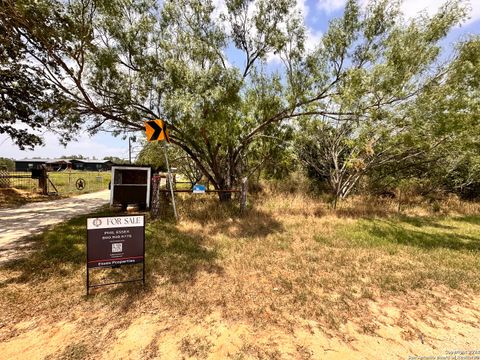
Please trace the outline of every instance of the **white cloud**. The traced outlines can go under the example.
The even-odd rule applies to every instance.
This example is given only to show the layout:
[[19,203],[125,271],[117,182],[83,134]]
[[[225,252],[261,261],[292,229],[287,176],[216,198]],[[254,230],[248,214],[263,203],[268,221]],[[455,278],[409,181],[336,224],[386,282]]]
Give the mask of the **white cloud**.
[[471,17],[469,21],[467,22],[474,22],[480,20],[480,1],[478,0],[472,0],[471,7],[472,10],[470,14]]
[[[323,34],[321,31],[317,31],[307,26],[306,31],[305,48],[308,53],[312,52],[318,45]],[[280,55],[272,53],[268,53],[266,59],[267,63],[278,63],[278,64],[282,62]]]
[[325,13],[329,14],[338,10],[343,9],[346,2],[345,0],[317,0],[317,8],[322,11],[327,12]]
[[416,1],[407,0],[403,2],[401,7],[404,14],[406,18],[412,18],[417,16],[419,12],[426,11],[429,15],[433,15],[443,3],[437,0],[424,0],[420,1],[416,0]]
[[128,140],[123,140],[111,137],[105,134],[100,134],[90,137],[87,135],[82,135],[78,137],[78,141],[69,143],[66,147],[60,144],[57,135],[50,133],[44,134],[45,146],[39,147],[32,151],[27,150],[23,151],[13,144],[11,140],[4,135],[0,136],[0,157],[19,159],[36,157],[49,158],[57,158],[63,155],[82,155],[89,158],[93,158],[102,159],[107,156],[113,156],[123,158],[128,158]]
[[295,8],[301,12],[305,19],[308,15],[310,10],[308,5],[307,4],[307,0],[296,0],[296,4]]
[[213,14],[213,18],[218,20],[220,17],[220,15],[228,13],[227,12],[227,8],[226,4],[224,0],[213,0],[212,5],[213,3],[214,9]]
[[[425,11],[427,14],[432,15],[436,13],[445,1],[431,0],[404,0],[404,1],[401,7],[404,14],[407,18],[412,18],[418,15],[419,12]],[[470,23],[480,19],[480,0],[471,0],[470,2],[466,1],[467,6],[471,9],[470,15],[470,19],[465,23]]]
[[266,56],[266,62],[270,64],[276,63],[280,64],[282,61],[282,60],[279,54],[276,54],[272,52],[269,52]]
[[[307,27],[306,30],[306,36],[305,47],[308,51],[312,51],[318,43],[322,35],[321,31],[316,31],[312,29]],[[305,20],[308,15],[310,10],[306,0],[296,0],[295,10],[299,11],[305,22]],[[281,63],[281,58],[278,54],[268,53],[266,59],[267,63]],[[283,22],[279,27],[283,30],[286,30],[286,26]]]
[[307,52],[312,52],[318,45],[321,39],[322,35],[323,35],[321,31],[316,31],[311,28],[307,28],[306,31],[305,50],[306,48]]
[[[404,0],[402,3],[401,8],[406,18],[412,18],[417,16],[419,12],[425,11],[427,14],[432,15],[436,12],[445,1],[435,0]],[[317,0],[316,4],[318,9],[328,14],[330,14],[336,11],[343,9],[346,3],[346,0]],[[471,9],[470,15],[470,19],[466,22],[467,24],[475,21],[480,20],[480,0],[465,0],[465,4]],[[360,4],[364,7],[368,4],[369,0],[360,0]]]
[[[313,51],[318,44],[322,36],[322,32],[319,30],[317,31],[310,27],[306,26],[306,30],[305,49],[309,52]],[[297,0],[296,7],[303,15],[304,23],[305,25],[306,23],[305,21],[309,13],[310,9],[308,5],[306,0]]]

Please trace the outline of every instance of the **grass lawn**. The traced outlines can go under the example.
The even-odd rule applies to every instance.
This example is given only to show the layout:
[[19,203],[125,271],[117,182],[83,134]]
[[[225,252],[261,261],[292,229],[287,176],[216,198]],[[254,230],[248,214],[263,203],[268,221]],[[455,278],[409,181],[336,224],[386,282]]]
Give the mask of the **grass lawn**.
[[[270,193],[254,199],[248,212],[241,217],[235,207],[221,205],[210,195],[186,195],[179,199],[181,221],[146,221],[147,285],[127,284],[94,290],[92,297],[85,297],[85,217],[76,218],[36,237],[37,248],[26,258],[0,265],[0,354],[21,354],[20,358],[183,358],[317,358],[406,358],[410,355],[443,355],[450,349],[478,349],[480,310],[480,220],[478,204],[447,204],[452,211],[431,212],[427,206],[410,207],[399,215],[392,204],[373,204],[361,199],[342,204],[335,213],[323,202],[300,195]],[[116,269],[96,272],[95,281],[123,278],[125,272]],[[132,266],[124,269],[132,274],[139,270]]]
[[[108,185],[110,181],[111,175],[110,171],[101,172],[87,171],[64,171],[60,172],[49,172],[48,174],[50,179],[58,190],[59,194],[80,194],[108,189]],[[78,179],[83,179],[85,182],[85,187],[82,191],[76,188],[76,183]]]

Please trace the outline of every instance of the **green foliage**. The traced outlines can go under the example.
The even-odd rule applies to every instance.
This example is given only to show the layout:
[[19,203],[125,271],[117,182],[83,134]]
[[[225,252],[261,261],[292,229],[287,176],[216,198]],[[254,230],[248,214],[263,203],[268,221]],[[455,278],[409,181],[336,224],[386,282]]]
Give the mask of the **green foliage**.
[[401,163],[386,164],[373,172],[373,180],[378,188],[395,187],[404,179],[428,179],[430,189],[438,189],[456,193],[466,198],[474,198],[480,195],[480,175],[479,140],[480,122],[478,116],[480,109],[480,96],[478,84],[480,83],[479,63],[480,55],[480,37],[474,36],[458,44],[456,55],[439,79],[429,84],[415,99],[406,110],[409,128],[399,135],[398,151],[407,147],[416,149],[416,155],[408,157]]
[[433,165],[436,161],[448,158],[449,153],[458,158],[459,154],[467,154],[469,145],[477,141],[477,132],[466,132],[467,128],[478,127],[478,97],[474,93],[475,79],[478,75],[476,40],[472,39],[462,44],[451,62],[440,62],[440,40],[465,17],[465,10],[458,1],[448,2],[432,17],[422,16],[408,22],[402,20],[397,3],[388,1],[372,2],[365,12],[360,11],[353,0],[346,5],[344,17],[333,21],[317,52],[327,51],[323,58],[315,54],[306,62],[312,73],[325,73],[321,84],[328,84],[324,101],[308,105],[313,116],[303,122],[302,131],[297,140],[298,156],[309,174],[328,183],[336,198],[345,197],[355,188],[362,177],[369,175],[374,184],[397,186],[405,178],[420,177],[426,168],[437,171],[436,181],[448,174],[447,165],[440,170]]
[[15,161],[12,159],[1,157],[0,158],[0,169],[6,168],[9,171],[14,171],[15,169]]
[[44,142],[37,131],[47,128],[51,129],[62,135],[65,141],[71,140],[79,126],[80,114],[74,110],[76,100],[68,85],[64,82],[66,78],[65,74],[72,73],[72,69],[60,60],[74,53],[79,54],[79,50],[71,46],[74,35],[85,36],[77,31],[63,4],[52,0],[41,0],[34,2],[23,0],[4,0],[0,9],[0,92],[0,133],[7,133],[20,149],[36,147]]
[[124,165],[129,164],[129,161],[124,159],[123,159],[116,157],[110,156],[108,157],[104,157],[103,160],[107,160],[111,161],[115,164],[120,165]]
[[[77,129],[83,122],[92,134],[107,124],[117,134],[143,129],[143,120],[162,117],[169,122],[173,142],[187,153],[217,189],[228,189],[235,185],[240,177],[252,173],[249,162],[254,168],[263,161],[257,157],[265,152],[256,151],[250,156],[250,146],[255,149],[264,148],[271,143],[253,135],[267,130],[271,136],[276,136],[274,123],[284,118],[274,119],[275,115],[284,109],[284,86],[280,75],[266,75],[264,64],[269,53],[285,49],[289,32],[301,27],[297,16],[292,17],[294,2],[285,0],[274,3],[267,1],[227,2],[228,13],[215,18],[213,3],[206,1],[166,1],[162,5],[150,0],[108,1],[73,1],[66,3],[54,0],[44,0],[33,4],[10,3],[7,12],[18,15],[9,25],[18,33],[23,33],[30,45],[28,55],[39,59],[44,80],[63,96],[65,101],[59,101],[56,109],[63,120],[64,126],[58,130]],[[246,62],[243,70],[230,66],[223,53],[232,41],[245,54]],[[285,31],[280,24],[288,23],[294,18]],[[41,31],[32,24],[43,24]],[[245,31],[247,25],[253,31]],[[231,32],[224,31],[230,26]]]
[[[334,20],[313,52],[305,51],[305,28],[292,0],[271,1],[228,0],[225,12],[219,14],[212,1],[186,0],[170,0],[160,3],[154,0],[73,0],[66,3],[59,0],[42,0],[35,3],[9,0],[4,11],[4,26],[9,28],[7,40],[17,40],[31,69],[47,84],[54,99],[47,107],[62,123],[58,128],[67,142],[81,126],[93,133],[107,126],[117,135],[142,130],[144,119],[164,118],[168,123],[172,141],[217,189],[231,189],[252,175],[282,176],[293,168],[289,143],[298,118],[303,122],[301,142],[319,145],[318,151],[335,149],[334,165],[322,162],[323,172],[337,196],[346,196],[363,176],[386,166],[433,154],[453,134],[466,134],[462,129],[476,123],[475,113],[478,109],[478,40],[472,39],[460,45],[453,61],[441,63],[441,41],[451,28],[461,23],[467,14],[460,1],[447,1],[433,17],[421,14],[414,20],[403,20],[398,1],[371,1],[365,9],[353,0],[347,1],[343,17]],[[241,67],[230,64],[225,54],[233,45],[245,61]],[[157,145],[147,145],[139,158],[157,167],[163,161],[148,153]],[[268,70],[267,59],[275,54],[283,64],[278,72]],[[307,125],[308,120],[322,125]],[[327,140],[316,139],[319,135],[326,136]]]
[[[42,114],[47,101],[45,94],[46,82],[37,75],[35,69],[25,63],[26,55],[26,45],[22,41],[19,34],[12,34],[12,30],[2,5],[0,12],[0,134],[7,134],[22,150],[26,147],[33,147],[42,143],[41,138],[33,132],[45,126],[46,122]],[[23,125],[26,129],[19,128],[19,124]]]
[[165,158],[164,147],[166,145],[168,160],[171,169],[175,168],[177,173],[184,176],[193,184],[199,182],[203,175],[194,162],[181,148],[158,142],[146,142],[136,159],[136,163],[140,165],[148,165],[157,170],[165,172],[167,169]]
[[86,159],[83,155],[79,154],[77,155],[64,155],[59,158],[62,159],[72,159],[72,160],[76,159],[83,160],[81,159]]
[[141,165],[145,165],[150,166],[154,169],[160,171],[166,171],[167,169],[164,154],[163,144],[159,142],[149,142],[144,145],[142,149],[139,153],[135,162],[136,164]]

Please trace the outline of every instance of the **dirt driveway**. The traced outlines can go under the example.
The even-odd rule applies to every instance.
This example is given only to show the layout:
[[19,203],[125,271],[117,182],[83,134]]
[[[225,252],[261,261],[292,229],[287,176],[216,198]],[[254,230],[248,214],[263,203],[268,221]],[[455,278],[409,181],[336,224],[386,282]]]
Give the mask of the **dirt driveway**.
[[45,228],[64,221],[73,217],[91,212],[96,209],[108,203],[110,193],[108,189],[104,191],[80,195],[60,200],[27,204],[17,208],[10,208],[0,209],[0,262],[4,261],[9,258],[20,249],[24,248],[29,245],[25,240],[26,237],[39,234]]

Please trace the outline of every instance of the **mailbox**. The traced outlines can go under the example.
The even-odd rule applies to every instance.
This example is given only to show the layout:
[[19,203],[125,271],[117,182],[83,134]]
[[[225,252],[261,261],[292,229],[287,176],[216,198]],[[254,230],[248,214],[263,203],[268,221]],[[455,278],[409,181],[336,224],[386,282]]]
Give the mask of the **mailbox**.
[[110,205],[120,204],[124,207],[130,204],[138,204],[142,208],[148,209],[150,206],[151,173],[151,167],[118,166],[112,166],[112,173],[110,191]]

